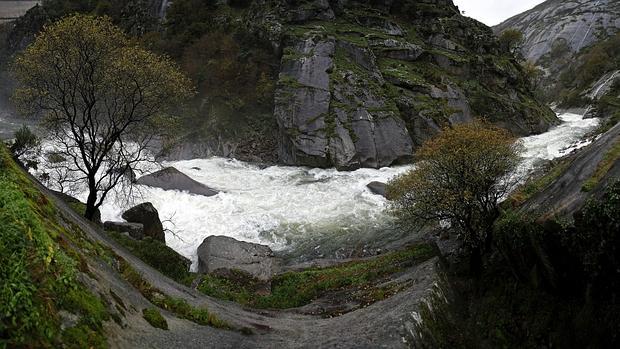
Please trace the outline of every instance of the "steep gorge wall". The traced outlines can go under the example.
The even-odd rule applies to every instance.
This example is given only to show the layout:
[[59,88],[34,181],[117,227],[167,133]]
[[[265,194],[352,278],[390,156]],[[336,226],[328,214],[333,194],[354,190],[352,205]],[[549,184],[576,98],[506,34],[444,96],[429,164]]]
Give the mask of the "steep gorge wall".
[[353,169],[364,167],[382,167],[409,161],[417,147],[437,132],[443,125],[470,121],[475,117],[483,117],[508,128],[520,135],[542,132],[557,121],[554,114],[535,100],[517,62],[511,57],[500,52],[494,36],[489,28],[473,20],[463,17],[451,1],[441,0],[409,1],[254,1],[249,21],[252,30],[283,53],[275,99],[275,114],[279,127],[279,160],[286,164]]
[[[225,1],[204,3],[179,0],[172,5],[178,17],[178,8],[198,6],[194,11],[210,13],[207,23],[233,37],[246,39],[237,41],[242,51],[251,51],[246,38],[272,48],[278,61],[269,63],[279,71],[271,82],[275,85],[273,114],[277,125],[262,128],[278,129],[275,136],[264,133],[262,139],[251,138],[252,147],[238,147],[238,153],[247,150],[250,159],[271,159],[276,151],[280,163],[352,170],[361,167],[377,168],[411,161],[416,148],[446,125],[470,121],[477,117],[483,117],[520,135],[542,132],[558,121],[552,111],[537,101],[519,63],[508,52],[502,52],[492,31],[481,23],[462,16],[451,0],[361,0],[271,0]],[[151,19],[159,21],[163,6],[162,0],[130,1],[109,10],[114,19],[130,32],[142,30]],[[32,11],[18,23],[10,41],[15,49],[23,47],[53,14],[42,11]],[[219,139],[217,135],[203,136],[201,147],[191,140],[180,142],[179,149],[190,147],[192,157],[208,155],[239,156],[234,153],[220,154],[210,146],[209,137]],[[125,9],[144,2],[144,16],[131,16]],[[277,143],[277,151],[271,147],[254,147],[258,141],[269,145]],[[170,24],[156,26],[154,30],[170,29]],[[205,119],[219,117],[205,114]]]
[[597,42],[603,38],[613,35],[620,27],[620,2],[613,0],[549,0],[532,9],[509,19],[494,28],[498,34],[509,28],[516,28],[524,34],[525,41],[523,47],[523,52],[526,58],[536,62],[552,51],[555,44],[565,43],[570,51],[575,53]]

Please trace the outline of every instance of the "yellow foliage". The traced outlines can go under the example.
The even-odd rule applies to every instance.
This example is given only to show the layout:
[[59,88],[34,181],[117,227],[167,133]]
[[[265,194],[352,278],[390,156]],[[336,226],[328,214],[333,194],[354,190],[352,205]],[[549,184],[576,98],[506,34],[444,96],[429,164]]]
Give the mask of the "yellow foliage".
[[393,180],[388,187],[388,196],[393,200],[393,208],[401,218],[414,224],[436,223],[440,221],[447,221],[466,235],[465,239],[472,243],[477,244],[489,229],[499,212],[498,203],[516,183],[508,177],[517,166],[519,159],[519,144],[508,131],[479,121],[471,123],[445,128],[439,135],[425,143],[418,151],[416,155],[418,162],[416,168]]

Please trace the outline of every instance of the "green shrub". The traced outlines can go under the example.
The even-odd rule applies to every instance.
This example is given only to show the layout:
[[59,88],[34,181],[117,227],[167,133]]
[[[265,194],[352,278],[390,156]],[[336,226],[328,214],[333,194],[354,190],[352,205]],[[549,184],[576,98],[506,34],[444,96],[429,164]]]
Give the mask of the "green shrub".
[[143,309],[143,316],[146,321],[154,327],[166,330],[168,330],[168,324],[166,320],[157,309],[153,308],[149,308],[147,309]]
[[180,283],[189,285],[196,275],[189,272],[189,267],[191,262],[163,243],[159,241],[155,240],[150,237],[146,237],[142,240],[135,240],[117,232],[107,232],[112,237],[119,243],[127,248],[131,253],[162,273]]
[[[4,165],[0,170],[0,261],[0,327],[0,347],[59,347],[66,343],[70,345],[75,338],[80,337],[88,344],[82,347],[102,347],[102,322],[108,319],[107,311],[98,297],[87,290],[77,279],[79,261],[69,256],[79,254],[60,243],[67,232],[60,230],[54,208],[44,196],[34,188],[27,178],[15,164],[4,147],[0,147],[0,159]],[[81,317],[80,324],[74,328],[61,331],[57,312],[62,309],[75,313]],[[70,338],[72,342],[64,342]]]
[[18,158],[27,153],[34,150],[40,146],[40,141],[39,137],[32,132],[29,127],[24,125],[19,129],[15,133],[15,138],[14,142],[11,146],[11,151],[17,159]]

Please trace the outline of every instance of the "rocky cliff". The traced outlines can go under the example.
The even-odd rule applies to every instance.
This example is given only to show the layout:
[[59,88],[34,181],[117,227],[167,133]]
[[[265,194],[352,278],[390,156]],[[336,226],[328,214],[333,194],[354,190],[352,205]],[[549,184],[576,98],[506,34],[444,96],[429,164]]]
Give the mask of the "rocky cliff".
[[554,114],[535,100],[518,64],[509,56],[501,53],[491,30],[482,24],[462,16],[451,1],[441,0],[414,1],[263,1],[253,1],[249,20],[251,31],[271,42],[274,48],[282,53],[279,78],[275,95],[275,114],[279,127],[279,153],[281,162],[286,164],[353,169],[361,167],[380,167],[410,161],[415,148],[438,131],[442,125],[469,121],[476,117],[484,117],[522,135],[543,131],[556,122]]
[[547,186],[528,201],[523,207],[524,211],[548,218],[553,217],[569,217],[582,208],[590,200],[596,200],[602,197],[606,189],[620,179],[620,123],[616,125],[596,139],[592,144],[569,156],[562,160],[551,173],[556,172],[558,176]]
[[[376,168],[411,161],[416,148],[446,125],[482,117],[508,128],[519,135],[543,132],[558,121],[552,111],[537,101],[521,66],[510,53],[502,51],[491,29],[476,21],[462,16],[451,0],[360,0],[266,0],[203,2],[180,0],[172,2],[165,26],[153,26],[169,2],[151,0],[120,3],[103,10],[98,6],[83,11],[108,14],[126,30],[139,36],[152,29],[159,41],[153,46],[175,48],[167,52],[198,72],[204,71],[196,67],[213,65],[217,60],[201,61],[194,59],[211,46],[206,41],[200,50],[194,44],[211,34],[234,47],[239,53],[221,61],[221,65],[236,59],[239,73],[220,83],[222,93],[214,94],[212,85],[200,93],[191,126],[193,134],[202,132],[199,123],[225,125],[229,128],[248,129],[229,147],[238,151],[224,154],[210,146],[212,138],[226,143],[223,129],[180,142],[179,148],[200,149],[191,152],[194,157],[208,154],[235,156],[247,151],[241,158],[268,162],[277,151],[280,163],[352,170],[361,167]],[[18,22],[10,40],[15,48],[23,47],[44,22],[58,17],[56,2],[51,1],[41,9],[33,11]],[[221,86],[231,79],[246,80],[245,86]],[[277,123],[265,122],[254,115],[272,114]],[[238,79],[243,69],[257,76],[249,79]],[[250,102],[256,91],[260,91],[261,103]],[[142,3],[144,8],[134,16],[130,9]],[[187,51],[192,49],[200,51],[188,59]],[[210,67],[206,72],[231,71]],[[240,115],[242,122],[231,121]]]
[[566,45],[570,52],[574,53],[616,33],[620,25],[620,2],[613,0],[548,0],[532,9],[509,19],[494,28],[497,34],[511,27],[523,32],[525,41],[522,49],[525,57],[535,62],[547,55],[558,45]]
[[620,40],[620,2],[613,0],[575,0],[569,1],[549,0],[532,9],[507,20],[493,29],[498,34],[507,29],[516,29],[522,32],[524,36],[522,51],[524,57],[541,68],[543,72],[537,80],[538,94],[549,103],[555,103],[562,107],[583,107],[593,104],[608,92],[614,81],[614,72],[620,69],[618,58],[618,44]]

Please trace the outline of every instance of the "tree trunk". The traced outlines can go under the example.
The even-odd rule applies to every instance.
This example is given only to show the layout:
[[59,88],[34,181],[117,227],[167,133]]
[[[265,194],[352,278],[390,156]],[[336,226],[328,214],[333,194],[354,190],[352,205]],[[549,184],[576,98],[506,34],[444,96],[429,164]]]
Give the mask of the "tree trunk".
[[96,188],[95,179],[94,178],[90,178],[88,179],[89,183],[89,195],[86,204],[85,215],[84,213],[85,218],[91,221],[93,221],[94,218],[96,213],[96,207],[95,207],[97,199],[97,192]]

